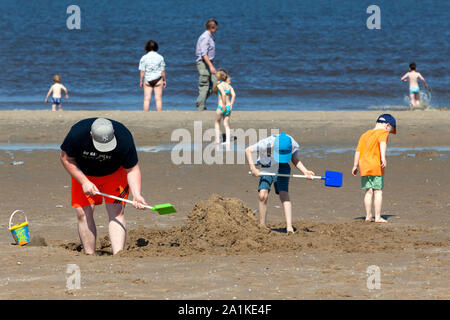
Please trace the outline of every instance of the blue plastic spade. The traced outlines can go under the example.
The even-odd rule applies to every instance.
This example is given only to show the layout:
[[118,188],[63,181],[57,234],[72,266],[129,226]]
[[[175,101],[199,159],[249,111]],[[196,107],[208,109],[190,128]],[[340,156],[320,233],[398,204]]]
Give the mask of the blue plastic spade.
[[[318,179],[325,180],[325,186],[330,187],[340,187],[342,186],[343,174],[339,172],[327,170],[326,169],[325,176],[313,176],[313,179]],[[275,173],[264,172],[260,172],[260,176],[268,175],[273,176],[291,177],[306,178],[306,175],[295,175],[297,174],[292,175]],[[251,174],[251,172],[248,173]]]
[[325,180],[325,186],[334,187],[340,187],[342,186],[343,174],[340,172],[326,170],[325,174],[326,175],[321,177],[322,180]]

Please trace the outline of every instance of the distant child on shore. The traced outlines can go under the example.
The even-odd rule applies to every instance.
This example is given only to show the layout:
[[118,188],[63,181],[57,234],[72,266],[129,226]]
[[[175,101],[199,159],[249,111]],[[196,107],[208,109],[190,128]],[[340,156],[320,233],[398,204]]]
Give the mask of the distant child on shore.
[[217,81],[213,88],[213,92],[215,92],[218,96],[218,106],[216,111],[215,128],[215,140],[216,144],[220,143],[221,136],[220,131],[220,124],[222,119],[225,130],[226,141],[222,144],[230,145],[231,134],[230,125],[230,118],[233,106],[236,96],[235,92],[233,88],[230,83],[231,83],[230,79],[226,70],[220,68],[216,73],[216,77]]
[[[268,196],[272,185],[274,183],[275,193],[279,195],[284,211],[287,226],[286,230],[288,234],[294,232],[292,224],[292,205],[289,196],[289,177],[268,175],[260,175],[261,171],[254,166],[259,164],[266,173],[285,174],[290,175],[291,171],[290,162],[312,181],[314,172],[308,170],[299,159],[299,144],[290,136],[283,132],[278,135],[273,135],[250,146],[245,150],[246,158],[249,164],[251,172],[254,176],[260,176],[258,189],[259,199],[260,227],[266,227],[266,217]],[[253,152],[258,152],[259,156],[255,165],[252,157]]]
[[69,99],[68,92],[65,86],[61,84],[61,77],[58,75],[54,75],[53,78],[54,83],[50,88],[45,99],[46,104],[51,93],[52,95],[52,111],[56,111],[56,107],[58,107],[58,110],[62,110],[62,104],[61,100],[62,92],[64,90],[66,99]]
[[409,87],[410,103],[410,107],[414,108],[415,107],[420,107],[420,98],[419,94],[420,88],[419,89],[418,79],[422,80],[424,83],[425,88],[427,88],[428,87],[425,80],[422,75],[418,72],[416,72],[416,63],[412,62],[409,66],[409,72],[404,75],[401,79],[401,81],[406,82],[408,77],[409,81]]
[[388,138],[390,133],[396,134],[396,120],[391,114],[382,114],[377,119],[375,128],[367,131],[360,137],[354,157],[354,164],[352,170],[352,175],[356,176],[359,167],[361,178],[361,187],[366,190],[364,198],[364,204],[366,212],[366,216],[365,221],[372,221],[372,205],[374,206],[375,222],[384,223],[388,221],[381,217],[382,198],[382,194],[384,186],[384,170],[387,164],[386,159],[386,154]]

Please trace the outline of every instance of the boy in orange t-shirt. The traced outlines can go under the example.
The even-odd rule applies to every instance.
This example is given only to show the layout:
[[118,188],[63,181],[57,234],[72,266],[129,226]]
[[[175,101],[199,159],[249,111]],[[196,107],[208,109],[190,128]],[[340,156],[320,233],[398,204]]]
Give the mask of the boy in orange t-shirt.
[[375,128],[366,132],[360,137],[354,158],[354,163],[352,171],[353,176],[356,176],[359,166],[361,177],[361,187],[366,190],[364,201],[366,212],[366,221],[372,221],[372,202],[374,206],[375,218],[375,222],[388,222],[381,217],[382,195],[382,191],[384,187],[384,170],[386,166],[386,152],[389,133],[396,134],[396,120],[391,114],[382,114],[377,119]]

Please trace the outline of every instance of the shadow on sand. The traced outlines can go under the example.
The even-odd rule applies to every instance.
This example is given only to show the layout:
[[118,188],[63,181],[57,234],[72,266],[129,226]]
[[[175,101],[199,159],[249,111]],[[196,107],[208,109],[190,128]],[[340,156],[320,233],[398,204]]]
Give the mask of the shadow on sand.
[[[398,216],[396,215],[381,215],[382,218],[386,220],[389,220],[390,217]],[[355,220],[365,220],[365,216],[360,216],[362,217],[357,217],[353,219]]]

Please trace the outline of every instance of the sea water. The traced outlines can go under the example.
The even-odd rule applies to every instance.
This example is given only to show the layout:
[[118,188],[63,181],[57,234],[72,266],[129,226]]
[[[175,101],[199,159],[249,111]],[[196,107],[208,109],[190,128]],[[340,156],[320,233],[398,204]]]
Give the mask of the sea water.
[[[0,14],[0,109],[51,109],[50,104],[43,104],[54,74],[62,75],[62,83],[69,89],[69,100],[63,99],[63,110],[142,110],[143,91],[139,86],[139,60],[146,53],[144,49],[146,42],[151,39],[159,43],[159,52],[166,61],[167,84],[163,97],[163,110],[193,110],[198,92],[198,74],[195,63],[195,45],[207,19],[214,17],[219,23],[216,39],[216,67],[228,70],[237,95],[235,110],[359,110],[407,107],[408,84],[400,81],[400,77],[407,72],[409,63],[414,61],[432,89],[431,107],[448,106],[450,99],[448,61],[450,28],[449,23],[450,1],[422,0],[375,1],[380,10],[380,29],[368,29],[367,22],[371,14],[366,12],[372,2],[358,1],[270,0],[248,1],[233,0],[212,2],[202,1],[147,0],[122,1],[78,0],[74,2],[80,9],[80,29],[68,29],[67,24],[69,3],[64,1],[2,0]],[[213,95],[207,102],[208,109],[217,108],[217,97]],[[150,107],[154,110],[154,98]]]

